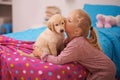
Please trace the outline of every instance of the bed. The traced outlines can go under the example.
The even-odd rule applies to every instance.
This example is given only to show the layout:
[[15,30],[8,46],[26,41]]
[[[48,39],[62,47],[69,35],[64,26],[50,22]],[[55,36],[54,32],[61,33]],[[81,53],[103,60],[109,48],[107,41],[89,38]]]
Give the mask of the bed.
[[[32,47],[34,43],[34,42],[40,33],[44,31],[46,28],[46,26],[45,26],[40,28],[34,29],[36,28],[26,30],[21,32],[16,32],[8,34],[2,35],[0,35],[0,76],[0,80],[85,80],[89,72],[89,71],[85,69],[85,67],[75,62],[68,63],[63,65],[56,65],[51,63],[40,61],[42,60],[30,58],[20,55],[17,51],[17,49],[19,49],[23,51],[28,53],[28,54],[32,52]],[[120,6],[104,5],[99,5],[85,4],[83,9],[90,15],[92,21],[92,25],[94,29],[96,29],[98,37],[99,42],[102,49],[104,53],[112,59],[116,66],[117,70],[116,76],[117,78],[120,77],[120,50],[119,52],[120,46],[120,27],[116,26],[113,27],[108,29],[104,28],[97,28],[95,22],[96,24],[96,20],[95,16],[99,13],[105,14],[109,14],[114,16],[120,14]]]
[[104,53],[115,63],[117,71],[116,73],[116,77],[120,79],[120,26],[114,26],[111,28],[97,28],[96,25],[97,20],[96,19],[96,15],[99,14],[110,15],[115,16],[120,15],[120,6],[112,5],[99,5],[85,4],[84,8],[83,8],[89,15],[92,21],[92,25],[95,30],[96,28],[99,43]]
[[[9,34],[3,35],[0,36],[0,63],[1,61],[0,69],[1,73],[0,74],[0,80],[84,80],[86,77],[88,73],[88,72],[83,66],[76,63],[75,62],[62,65],[55,65],[51,63],[41,61],[40,59],[30,58],[20,55],[17,51],[17,49],[19,49],[25,52],[30,53],[31,53],[33,49],[32,48],[34,42],[39,34],[44,31],[47,27],[43,27],[41,28],[33,29],[29,29],[22,32],[18,32]],[[27,36],[30,35],[32,36]]]

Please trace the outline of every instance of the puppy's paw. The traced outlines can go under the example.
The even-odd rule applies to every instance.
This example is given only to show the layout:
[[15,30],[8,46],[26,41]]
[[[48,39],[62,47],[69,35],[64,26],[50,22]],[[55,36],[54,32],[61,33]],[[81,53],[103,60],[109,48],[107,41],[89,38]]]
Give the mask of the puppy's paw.
[[17,49],[17,52],[21,54],[19,55],[23,55],[23,52],[22,51]]
[[17,52],[21,55],[28,55],[26,53],[22,51],[17,49]]

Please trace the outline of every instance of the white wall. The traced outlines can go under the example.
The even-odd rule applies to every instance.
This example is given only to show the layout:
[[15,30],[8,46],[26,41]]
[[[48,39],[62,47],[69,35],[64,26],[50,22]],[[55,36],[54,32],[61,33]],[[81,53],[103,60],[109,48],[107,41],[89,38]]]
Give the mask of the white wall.
[[13,0],[13,30],[14,32],[19,31],[21,31],[29,28],[33,26],[34,25],[41,25],[44,19],[45,13],[44,14],[45,8],[45,7],[49,5],[49,6],[52,5],[58,6],[62,11],[62,14],[65,16],[67,16],[67,13],[73,9],[78,8],[83,8],[83,6],[85,3],[96,4],[102,4],[115,5],[119,5],[120,7],[120,1],[118,0]]

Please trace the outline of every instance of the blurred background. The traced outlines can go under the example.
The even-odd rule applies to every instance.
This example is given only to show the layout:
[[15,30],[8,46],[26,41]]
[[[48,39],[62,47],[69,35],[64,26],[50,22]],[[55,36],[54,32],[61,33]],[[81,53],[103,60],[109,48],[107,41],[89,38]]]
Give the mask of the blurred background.
[[[33,28],[42,27],[40,26],[44,25],[45,21],[48,20],[48,19],[50,15],[55,13],[59,13],[65,16],[66,17],[69,12],[74,9],[83,8],[84,4],[88,4],[86,3],[93,4],[99,4],[112,5],[116,5],[120,6],[120,1],[118,0],[0,0],[0,26],[5,27],[1,29],[0,27],[0,31],[3,33],[9,32],[7,33],[12,32],[17,32],[25,30],[29,28]],[[50,11],[54,13],[51,13],[47,12],[47,10],[49,11],[51,6],[53,7],[57,7],[58,8]],[[9,28],[8,30],[6,29],[5,29],[6,27]]]

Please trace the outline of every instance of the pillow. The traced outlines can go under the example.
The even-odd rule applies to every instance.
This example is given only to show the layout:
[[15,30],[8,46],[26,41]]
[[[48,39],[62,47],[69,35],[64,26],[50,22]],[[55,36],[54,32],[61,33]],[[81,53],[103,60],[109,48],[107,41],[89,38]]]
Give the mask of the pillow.
[[96,25],[96,20],[97,22],[96,17],[97,14],[112,15],[113,16],[120,15],[120,6],[110,5],[99,5],[95,4],[97,5],[91,4],[85,4],[83,8],[89,15],[92,21],[92,26],[95,27]]

